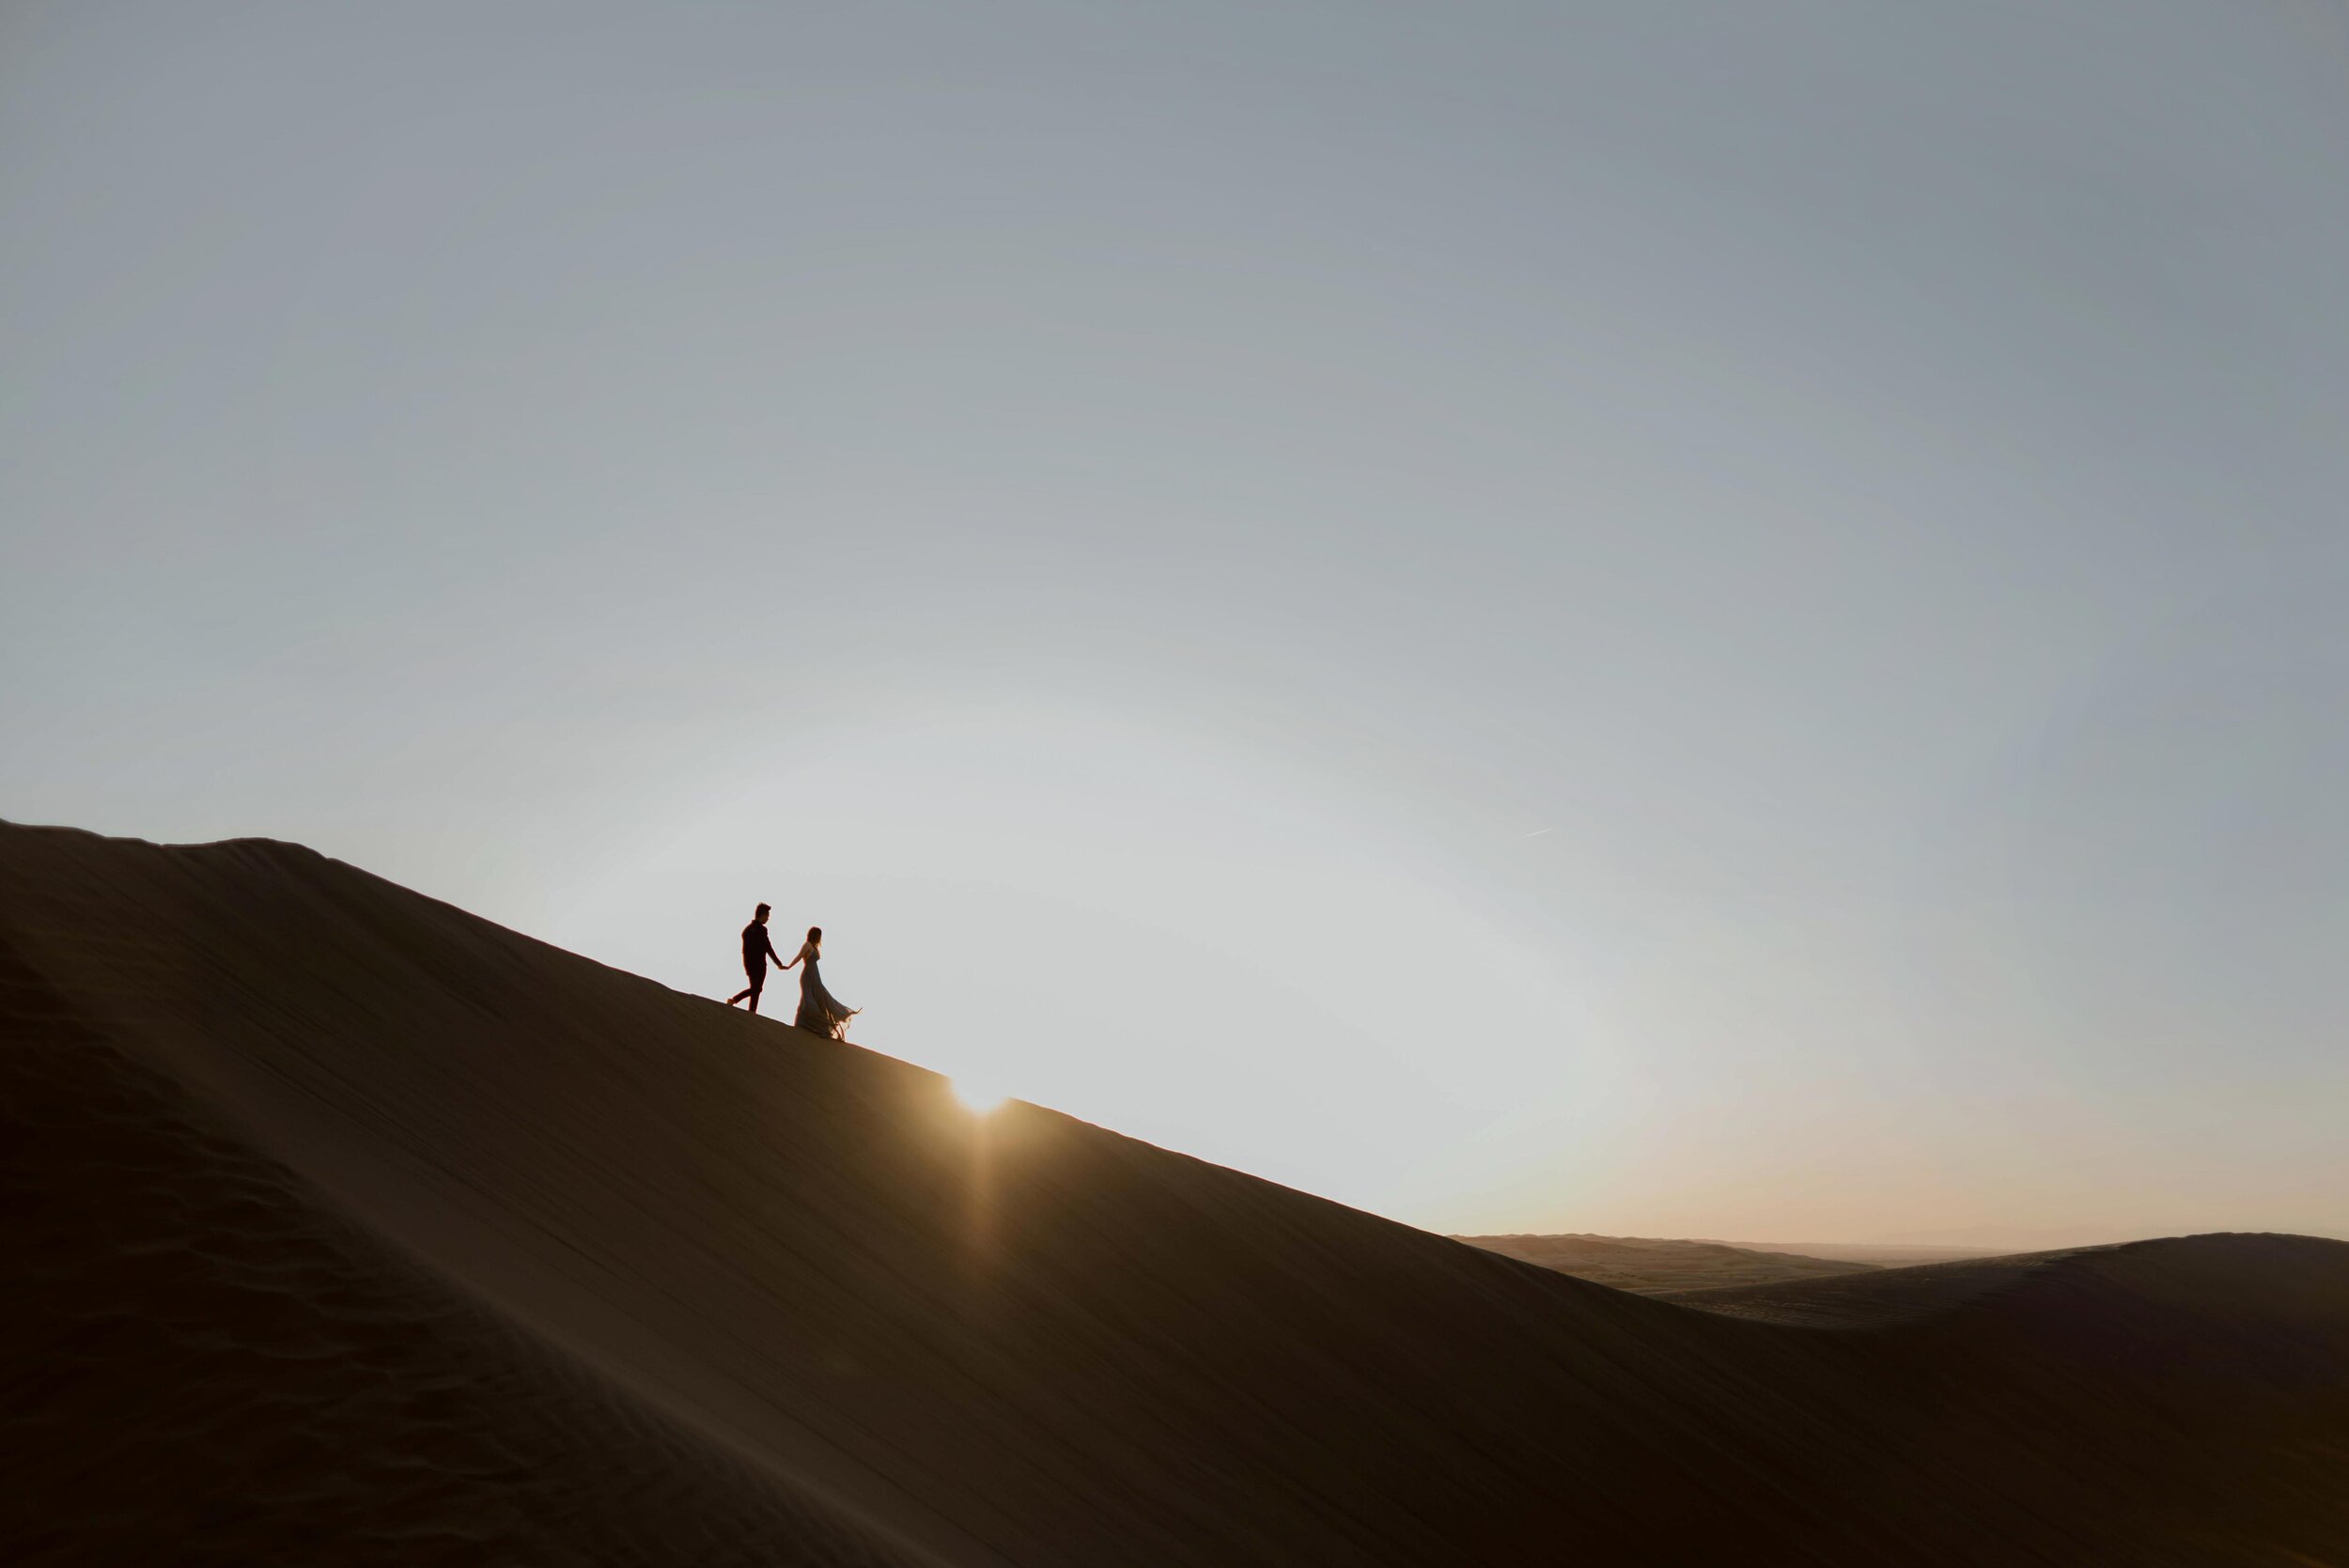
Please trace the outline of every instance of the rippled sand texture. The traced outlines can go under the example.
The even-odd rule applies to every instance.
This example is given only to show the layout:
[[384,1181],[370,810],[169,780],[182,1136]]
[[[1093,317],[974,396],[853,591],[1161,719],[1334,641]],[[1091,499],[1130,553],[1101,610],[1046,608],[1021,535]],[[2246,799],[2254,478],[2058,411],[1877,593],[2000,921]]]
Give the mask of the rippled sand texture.
[[2349,1245],[2296,1237],[2220,1236],[1645,1299],[1397,1226],[1024,1105],[972,1119],[932,1074],[596,966],[294,846],[254,841],[174,849],[53,830],[0,829],[0,1016],[9,1144],[0,1231],[9,1267],[0,1561],[42,1562],[1346,1564],[1682,1563],[2311,1563],[2349,1559]]

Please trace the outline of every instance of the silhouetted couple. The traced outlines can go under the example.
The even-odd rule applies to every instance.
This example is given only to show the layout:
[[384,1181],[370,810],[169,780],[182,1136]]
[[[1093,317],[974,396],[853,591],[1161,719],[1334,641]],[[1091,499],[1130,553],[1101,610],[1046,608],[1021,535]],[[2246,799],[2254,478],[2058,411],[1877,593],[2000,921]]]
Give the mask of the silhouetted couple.
[[801,997],[795,1025],[835,1039],[844,1039],[848,1019],[861,1010],[845,1007],[825,989],[818,968],[822,937],[821,928],[811,926],[797,956],[786,963],[773,948],[767,924],[771,907],[763,903],[756,906],[754,919],[741,932],[742,960],[749,986],[728,1000],[727,1006],[748,1000],[750,1012],[757,1013],[770,959],[786,970],[801,966]]

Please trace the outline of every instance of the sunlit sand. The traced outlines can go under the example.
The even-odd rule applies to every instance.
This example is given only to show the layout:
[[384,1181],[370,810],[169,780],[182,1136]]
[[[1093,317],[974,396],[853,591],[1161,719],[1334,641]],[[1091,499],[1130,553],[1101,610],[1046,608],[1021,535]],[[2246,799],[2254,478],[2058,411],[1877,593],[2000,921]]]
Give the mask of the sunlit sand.
[[967,1110],[975,1115],[985,1116],[998,1110],[1011,1096],[983,1079],[958,1077],[951,1080],[952,1093],[957,1101]]

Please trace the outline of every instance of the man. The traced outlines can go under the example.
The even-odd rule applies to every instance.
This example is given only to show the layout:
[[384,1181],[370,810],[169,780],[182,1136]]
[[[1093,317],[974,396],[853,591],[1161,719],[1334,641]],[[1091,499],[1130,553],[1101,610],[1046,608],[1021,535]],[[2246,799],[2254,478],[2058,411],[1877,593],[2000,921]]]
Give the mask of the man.
[[750,1012],[756,1014],[770,957],[779,964],[784,962],[772,947],[767,925],[770,906],[761,902],[756,907],[753,922],[744,927],[741,934],[742,960],[749,986],[727,1001],[729,1006],[748,999]]

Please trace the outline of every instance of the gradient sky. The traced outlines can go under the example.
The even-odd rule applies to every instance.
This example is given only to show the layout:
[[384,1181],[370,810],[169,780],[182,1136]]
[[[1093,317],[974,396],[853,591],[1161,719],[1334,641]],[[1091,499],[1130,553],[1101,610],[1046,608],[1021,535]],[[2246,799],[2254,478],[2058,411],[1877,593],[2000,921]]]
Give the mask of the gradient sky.
[[1430,1228],[1857,1239],[1960,1227],[2349,1229],[2349,9],[2326,0],[1807,0],[1447,5],[12,4],[0,37],[0,815],[165,840],[288,837],[601,960],[723,997],[751,903],[828,929],[827,972],[866,1045]]

